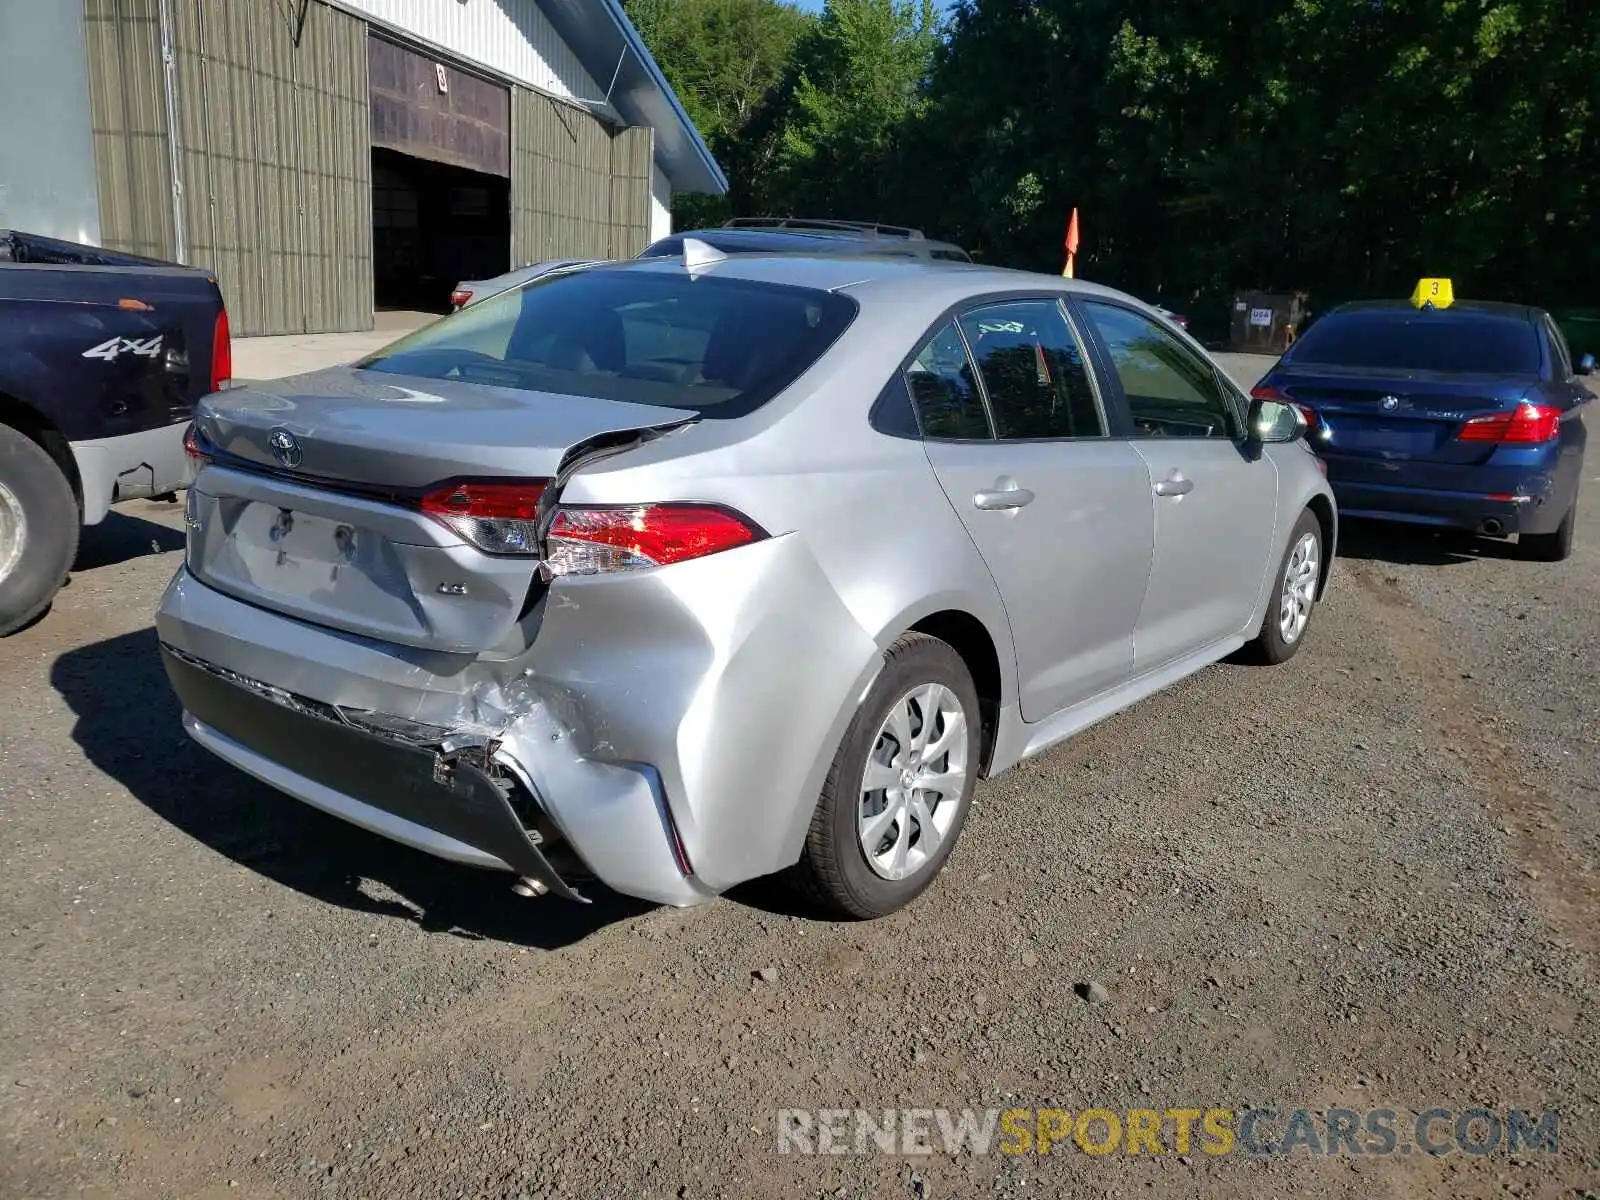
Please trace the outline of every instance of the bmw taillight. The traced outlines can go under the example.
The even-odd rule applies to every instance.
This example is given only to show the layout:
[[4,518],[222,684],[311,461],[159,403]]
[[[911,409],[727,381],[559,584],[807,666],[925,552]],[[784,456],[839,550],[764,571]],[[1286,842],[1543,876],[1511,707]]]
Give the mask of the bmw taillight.
[[456,289],[451,293],[450,300],[453,309],[458,309],[469,303],[473,294],[470,290],[462,289]]
[[553,576],[624,572],[681,562],[756,542],[767,536],[760,528],[730,510],[714,505],[686,503],[664,503],[635,506],[595,508],[561,508],[549,528],[546,566]]
[[228,315],[225,306],[219,312],[214,324],[211,363],[210,391],[215,392],[219,390],[232,380],[231,337]]
[[1521,402],[1514,411],[1472,418],[1465,422],[1458,436],[1462,441],[1504,444],[1538,444],[1555,440],[1559,437],[1560,409],[1553,406]]

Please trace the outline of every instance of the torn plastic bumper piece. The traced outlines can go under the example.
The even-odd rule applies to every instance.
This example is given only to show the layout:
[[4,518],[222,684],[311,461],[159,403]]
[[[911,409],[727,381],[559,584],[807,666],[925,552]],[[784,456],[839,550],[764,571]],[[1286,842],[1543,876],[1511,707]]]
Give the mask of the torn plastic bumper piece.
[[161,648],[165,670],[184,708],[190,734],[223,759],[306,802],[380,834],[441,856],[482,866],[504,867],[564,898],[588,902],[555,871],[540,848],[543,837],[520,818],[511,801],[519,786],[497,763],[498,741],[492,737],[335,708],[244,677],[164,644]]

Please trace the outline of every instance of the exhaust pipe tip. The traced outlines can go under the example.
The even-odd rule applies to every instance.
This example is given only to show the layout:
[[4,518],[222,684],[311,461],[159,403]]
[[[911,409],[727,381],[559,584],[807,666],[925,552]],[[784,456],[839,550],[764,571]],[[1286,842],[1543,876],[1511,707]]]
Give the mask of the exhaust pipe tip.
[[1497,535],[1503,532],[1503,526],[1501,521],[1496,518],[1486,518],[1482,524],[1482,531],[1486,534],[1493,535]]

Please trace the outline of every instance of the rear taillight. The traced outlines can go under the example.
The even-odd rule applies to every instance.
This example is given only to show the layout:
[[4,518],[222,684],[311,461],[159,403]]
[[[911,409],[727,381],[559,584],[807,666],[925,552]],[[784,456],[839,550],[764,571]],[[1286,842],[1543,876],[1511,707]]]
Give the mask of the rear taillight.
[[425,494],[420,501],[420,510],[439,521],[470,543],[486,553],[506,555],[531,555],[537,553],[537,504],[549,481],[537,480],[460,480],[441,485]]
[[210,455],[207,446],[203,444],[202,440],[195,423],[191,421],[185,431],[183,438],[183,447],[192,469],[196,470],[201,466],[210,461]]
[[464,306],[471,300],[473,294],[470,290],[458,289],[451,292],[450,301],[453,308],[460,308]]
[[677,563],[751,543],[766,537],[762,530],[730,510],[711,505],[667,503],[627,507],[605,508],[562,508],[549,528],[546,564],[552,575],[614,573]]
[[219,313],[214,324],[211,363],[210,391],[216,392],[231,380],[232,374],[230,326],[225,306]]
[[1285,399],[1284,395],[1275,387],[1268,385],[1258,384],[1251,389],[1250,394],[1253,399],[1257,399],[1282,403]]
[[1504,444],[1536,444],[1556,440],[1559,436],[1560,408],[1523,402],[1514,411],[1473,418],[1465,422],[1458,436],[1462,441]]

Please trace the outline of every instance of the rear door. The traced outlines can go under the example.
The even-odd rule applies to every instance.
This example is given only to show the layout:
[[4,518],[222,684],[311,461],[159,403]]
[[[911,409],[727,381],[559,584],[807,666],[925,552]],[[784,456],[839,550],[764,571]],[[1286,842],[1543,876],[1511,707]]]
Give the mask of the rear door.
[[1147,582],[1154,531],[1153,505],[1143,464],[1128,442],[1108,438],[1103,404],[1087,362],[1084,346],[1054,298],[1030,298],[983,304],[962,312],[931,335],[908,368],[907,377],[935,473],[999,587],[1015,642],[1021,710],[1026,721],[1037,721],[1126,680],[1131,668],[1135,617]]
[[1134,671],[1142,674],[1216,641],[1243,631],[1256,605],[1269,566],[1274,566],[1278,475],[1270,458],[1248,451],[1237,395],[1206,359],[1153,320],[1132,309],[1110,302],[1081,303],[1110,366],[1110,375],[1132,422],[1133,442],[1147,469],[1144,482],[1154,500],[1154,554],[1150,579],[1135,631]]

